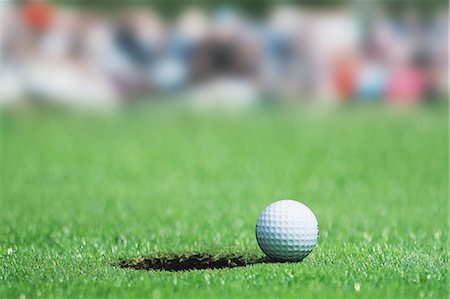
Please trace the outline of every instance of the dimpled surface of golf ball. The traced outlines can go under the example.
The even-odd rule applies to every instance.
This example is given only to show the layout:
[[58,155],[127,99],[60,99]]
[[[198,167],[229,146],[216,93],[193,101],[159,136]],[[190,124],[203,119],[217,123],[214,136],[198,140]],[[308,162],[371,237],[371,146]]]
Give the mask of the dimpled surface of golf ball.
[[317,219],[311,210],[305,205],[299,202],[292,200],[281,200],[273,203],[264,209],[257,221],[256,228],[256,235],[257,241],[262,251],[271,258],[279,260],[290,261],[300,261],[310,253],[317,243],[319,231]]

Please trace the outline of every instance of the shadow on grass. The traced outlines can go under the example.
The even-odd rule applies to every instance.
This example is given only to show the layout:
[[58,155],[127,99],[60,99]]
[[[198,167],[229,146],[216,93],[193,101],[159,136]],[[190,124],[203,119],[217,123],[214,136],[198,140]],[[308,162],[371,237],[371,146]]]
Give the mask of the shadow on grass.
[[125,268],[139,270],[179,271],[182,271],[208,269],[218,269],[242,267],[257,264],[282,263],[286,263],[288,262],[271,259],[267,257],[257,258],[252,258],[241,256],[217,256],[206,254],[194,254],[192,255],[171,255],[159,257],[148,257],[132,259],[126,259],[122,260],[117,264],[121,268]]

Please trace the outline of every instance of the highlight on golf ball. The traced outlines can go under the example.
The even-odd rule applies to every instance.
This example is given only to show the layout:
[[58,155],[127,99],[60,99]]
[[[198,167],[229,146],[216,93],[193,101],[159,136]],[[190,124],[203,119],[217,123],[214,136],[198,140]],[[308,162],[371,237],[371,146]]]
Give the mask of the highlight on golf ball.
[[313,249],[317,243],[319,231],[317,219],[312,211],[305,205],[297,201],[291,200],[281,200],[271,204],[263,210],[258,219],[256,225],[256,238],[259,246],[264,253],[271,258],[278,260],[289,261],[299,261],[306,257]]

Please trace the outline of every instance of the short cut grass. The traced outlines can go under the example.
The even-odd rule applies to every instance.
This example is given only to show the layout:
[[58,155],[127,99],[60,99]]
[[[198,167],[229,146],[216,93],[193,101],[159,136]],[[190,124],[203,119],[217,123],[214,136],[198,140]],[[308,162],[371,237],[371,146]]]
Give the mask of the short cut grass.
[[[448,197],[448,117],[444,111],[437,109],[420,109],[402,112],[380,107],[365,108],[357,107],[339,108],[324,112],[268,109],[230,116],[195,116],[186,112],[151,106],[146,108],[123,112],[115,116],[97,116],[25,110],[1,113],[0,298],[75,297],[230,298],[352,298],[449,297]],[[264,257],[255,240],[255,222],[262,209],[273,201],[286,198],[295,199],[307,204],[316,214],[320,227],[319,246],[301,263],[279,264],[258,264],[240,268],[175,272],[147,271],[119,268],[117,264],[120,260],[171,254],[206,254],[219,257],[236,255],[251,259]]]

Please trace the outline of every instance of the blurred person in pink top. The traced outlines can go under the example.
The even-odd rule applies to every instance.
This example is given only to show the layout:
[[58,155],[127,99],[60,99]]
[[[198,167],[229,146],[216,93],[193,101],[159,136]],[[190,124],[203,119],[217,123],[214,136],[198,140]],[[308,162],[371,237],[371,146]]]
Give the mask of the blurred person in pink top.
[[394,103],[414,104],[420,102],[422,99],[426,90],[426,77],[424,72],[416,58],[414,58],[411,62],[407,61],[400,61],[393,65],[387,84],[387,98],[389,102]]

